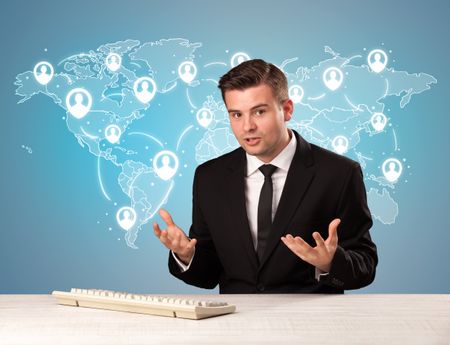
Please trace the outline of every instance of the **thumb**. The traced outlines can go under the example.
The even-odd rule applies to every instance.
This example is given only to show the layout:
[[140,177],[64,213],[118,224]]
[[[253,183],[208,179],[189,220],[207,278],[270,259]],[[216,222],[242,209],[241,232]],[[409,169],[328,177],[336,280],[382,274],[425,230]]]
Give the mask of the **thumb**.
[[341,221],[339,218],[335,218],[329,225],[329,237],[330,241],[337,243],[338,236],[337,235],[337,229]]

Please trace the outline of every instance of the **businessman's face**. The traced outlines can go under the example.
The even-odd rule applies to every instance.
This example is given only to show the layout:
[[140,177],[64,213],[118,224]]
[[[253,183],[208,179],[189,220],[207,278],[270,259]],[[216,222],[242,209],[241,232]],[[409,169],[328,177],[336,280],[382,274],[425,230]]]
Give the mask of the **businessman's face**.
[[277,156],[289,142],[289,134],[285,123],[291,119],[293,111],[293,102],[289,99],[280,104],[267,84],[260,84],[260,85],[242,90],[230,90],[225,92],[225,102],[229,115],[231,127],[235,136],[242,147],[247,153],[254,156],[267,163]]

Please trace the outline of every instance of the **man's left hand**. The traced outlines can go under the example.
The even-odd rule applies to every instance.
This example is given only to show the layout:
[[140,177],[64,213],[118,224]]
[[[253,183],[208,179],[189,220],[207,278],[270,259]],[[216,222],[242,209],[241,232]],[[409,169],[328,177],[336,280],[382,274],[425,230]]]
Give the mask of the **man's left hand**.
[[335,218],[329,225],[329,236],[325,241],[317,231],[312,234],[317,245],[313,248],[299,236],[294,237],[288,233],[286,236],[281,237],[281,239],[286,246],[295,254],[303,260],[309,263],[324,272],[329,272],[331,267],[331,263],[335,254],[338,243],[337,228],[340,223],[340,219]]

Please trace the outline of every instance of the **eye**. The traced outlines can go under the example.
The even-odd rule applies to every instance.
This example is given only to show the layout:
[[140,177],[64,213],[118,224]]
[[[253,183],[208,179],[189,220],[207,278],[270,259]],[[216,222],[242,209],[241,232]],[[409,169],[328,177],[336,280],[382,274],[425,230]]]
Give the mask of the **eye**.
[[233,112],[232,114],[231,112],[231,117],[236,118],[237,118],[241,117],[241,113],[237,112]]
[[256,115],[260,116],[264,114],[265,113],[265,109],[260,109],[255,112],[256,114]]

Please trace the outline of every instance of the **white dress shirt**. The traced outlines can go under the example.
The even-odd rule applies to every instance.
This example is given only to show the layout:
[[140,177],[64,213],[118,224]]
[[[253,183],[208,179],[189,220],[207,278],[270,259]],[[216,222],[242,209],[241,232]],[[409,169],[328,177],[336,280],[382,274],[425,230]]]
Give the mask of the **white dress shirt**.
[[[245,190],[246,208],[248,220],[255,250],[257,249],[257,220],[259,199],[262,187],[264,183],[265,177],[259,169],[262,165],[267,164],[255,157],[246,153],[247,159],[247,173],[245,179]],[[288,171],[296,150],[296,137],[290,132],[291,138],[288,144],[271,162],[267,163],[276,166],[277,168],[272,175],[273,192],[272,207],[272,222],[273,220],[279,203],[286,179]]]
[[[259,197],[265,178],[259,168],[265,164],[270,164],[278,167],[272,175],[273,190],[272,211],[272,221],[273,221],[282,193],[291,163],[296,151],[297,141],[295,135],[289,129],[290,140],[287,146],[269,163],[265,163],[255,156],[246,153],[247,163],[247,173],[245,177],[245,188],[246,210],[254,247],[256,252],[257,246],[257,222]],[[192,262],[192,258],[187,266],[179,260],[176,255],[172,252],[173,256],[183,271],[187,270]],[[316,268],[316,280],[322,272]]]

